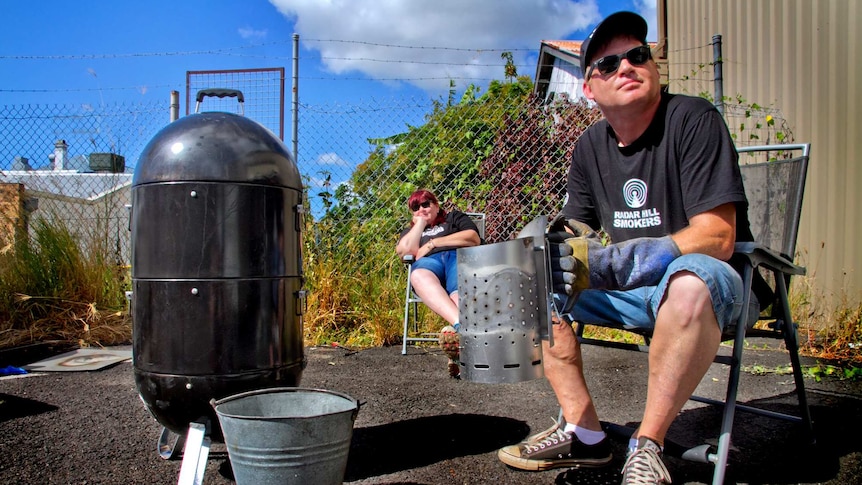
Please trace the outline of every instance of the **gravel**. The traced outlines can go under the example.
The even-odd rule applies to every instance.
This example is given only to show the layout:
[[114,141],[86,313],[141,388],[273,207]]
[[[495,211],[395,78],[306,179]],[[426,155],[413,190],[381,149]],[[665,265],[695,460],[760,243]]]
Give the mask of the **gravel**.
[[[496,450],[550,425],[559,410],[547,381],[540,379],[514,384],[479,384],[447,378],[445,356],[434,347],[408,349],[408,355],[401,355],[399,347],[374,348],[358,351],[335,347],[305,349],[308,362],[300,386],[343,392],[360,401],[345,477],[347,484],[459,484],[618,483],[626,441],[622,436],[614,440],[615,459],[609,468],[597,470],[558,470],[527,472],[510,469],[496,459]],[[162,427],[148,414],[137,394],[130,361],[100,371],[49,373],[0,378],[0,484],[145,484],[176,483],[183,461],[161,459],[155,447]],[[817,445],[808,445],[798,425],[738,412],[728,480],[743,483],[862,483],[862,383],[828,379],[821,382],[805,379],[816,425]],[[587,377],[602,419],[615,425],[636,426],[644,405],[647,364],[647,355],[586,346]],[[794,401],[792,377],[772,371],[764,375],[742,374],[740,401],[760,403],[775,411],[793,410]],[[715,443],[721,414],[712,407],[690,402],[673,425],[668,437],[679,444]],[[225,444],[213,443],[203,480],[205,484],[234,484]],[[666,457],[675,483],[711,483],[712,466]],[[746,364],[769,370],[787,363],[784,352],[757,349],[746,353]],[[714,364],[697,393],[720,399],[727,379],[726,369]]]

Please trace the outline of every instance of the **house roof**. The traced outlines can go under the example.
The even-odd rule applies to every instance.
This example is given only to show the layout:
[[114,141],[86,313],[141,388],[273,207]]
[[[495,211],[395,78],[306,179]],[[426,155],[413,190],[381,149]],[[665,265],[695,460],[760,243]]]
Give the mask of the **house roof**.
[[583,41],[559,40],[542,40],[542,46],[546,45],[557,50],[571,54],[576,56],[580,56],[580,49]]
[[18,183],[23,184],[28,192],[47,196],[81,200],[92,202],[132,184],[133,173],[82,173],[70,170],[58,171],[0,171],[0,183]]
[[[534,80],[534,92],[543,97],[545,97],[554,67],[554,59],[558,58],[574,66],[580,71],[580,58],[582,41],[562,40],[541,40],[536,73]],[[654,51],[658,45],[654,42],[647,42]],[[655,59],[660,65],[663,60]],[[665,84],[667,80],[663,78]]]
[[534,92],[543,98],[545,97],[554,67],[555,58],[561,59],[579,69],[580,49],[582,41],[560,40],[541,40],[536,72],[534,80]]

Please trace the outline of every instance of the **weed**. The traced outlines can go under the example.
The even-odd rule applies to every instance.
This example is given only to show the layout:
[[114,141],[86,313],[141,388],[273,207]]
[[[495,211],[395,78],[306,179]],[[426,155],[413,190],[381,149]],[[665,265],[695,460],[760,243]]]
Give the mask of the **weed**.
[[795,279],[790,297],[793,316],[798,325],[798,332],[800,336],[801,353],[809,356],[857,365],[862,363],[862,302],[845,295],[838,296],[826,295],[817,287],[816,270],[811,275]]
[[19,237],[12,247],[0,253],[0,348],[44,341],[56,340],[73,342],[81,346],[118,344],[131,341],[131,322],[125,310],[124,289],[128,283],[126,268],[118,268],[112,258],[112,252],[108,245],[94,234],[74,233],[60,217],[37,218],[33,224],[31,237]]
[[[862,380],[862,368],[852,365],[846,365],[848,366],[825,364],[818,363],[814,365],[806,366],[801,367],[803,377],[811,378],[819,382],[825,377],[829,377],[841,380]],[[781,375],[788,375],[792,374],[792,367],[789,365],[777,366],[773,368],[768,368],[761,365],[753,365],[751,366],[743,366],[742,371],[755,375],[766,375],[770,374]]]

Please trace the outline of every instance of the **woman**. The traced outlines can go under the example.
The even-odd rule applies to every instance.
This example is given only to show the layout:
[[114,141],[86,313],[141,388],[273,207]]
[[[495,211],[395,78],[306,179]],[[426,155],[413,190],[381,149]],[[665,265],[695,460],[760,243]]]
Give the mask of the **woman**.
[[456,248],[476,246],[480,244],[480,237],[477,227],[469,217],[462,212],[454,210],[448,213],[441,207],[435,195],[427,189],[416,190],[409,198],[407,204],[412,213],[412,222],[411,227],[403,231],[395,250],[400,258],[410,254],[415,258],[411,273],[411,283],[415,292],[429,308],[450,323],[440,331],[440,345],[449,357],[448,369],[451,377],[459,377],[460,371],[457,362],[459,349],[458,296],[456,257]]

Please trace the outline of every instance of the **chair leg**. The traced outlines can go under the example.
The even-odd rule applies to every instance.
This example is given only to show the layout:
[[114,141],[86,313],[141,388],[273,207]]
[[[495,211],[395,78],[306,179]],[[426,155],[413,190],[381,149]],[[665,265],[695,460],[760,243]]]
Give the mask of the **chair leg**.
[[408,334],[407,327],[407,317],[405,314],[405,317],[402,342],[402,352],[401,350],[402,355],[406,355],[407,351],[407,332]]
[[800,416],[804,424],[807,437],[813,445],[816,441],[813,429],[813,422],[810,414],[802,371],[798,352],[799,348],[797,329],[790,312],[790,308],[787,296],[787,289],[783,278],[776,278],[780,299],[782,303],[783,319],[784,328],[782,329],[787,350],[790,358],[800,410]]
[[402,355],[406,355],[407,349],[409,326],[410,309],[411,303],[414,307],[414,313],[415,311],[415,303],[410,302],[411,293],[412,289],[409,283],[409,271],[408,274],[408,282],[406,286],[405,301],[404,313],[402,347]]
[[733,361],[730,367],[727,391],[722,420],[717,452],[714,458],[714,466],[713,485],[720,485],[724,483],[724,478],[726,470],[731,442],[732,429],[735,416],[737,394],[739,378],[741,367],[741,350],[744,344],[744,331],[738,332],[734,341],[733,356]]
[[750,303],[750,290],[753,277],[753,268],[749,265],[744,268],[743,275],[743,299],[742,306],[743,310],[737,321],[729,373],[727,388],[717,452],[714,458],[710,456],[710,461],[714,461],[713,485],[723,485],[726,471],[737,402],[738,388],[742,363],[742,357],[747,327],[747,309]]
[[[730,448],[737,401],[738,388],[742,363],[742,355],[744,346],[746,325],[745,317],[741,316],[737,326],[737,331],[735,336],[729,373],[726,396],[724,407],[717,452],[715,456],[709,458],[715,465],[712,485],[722,485],[724,481]],[[743,309],[748,306],[744,302]]]

